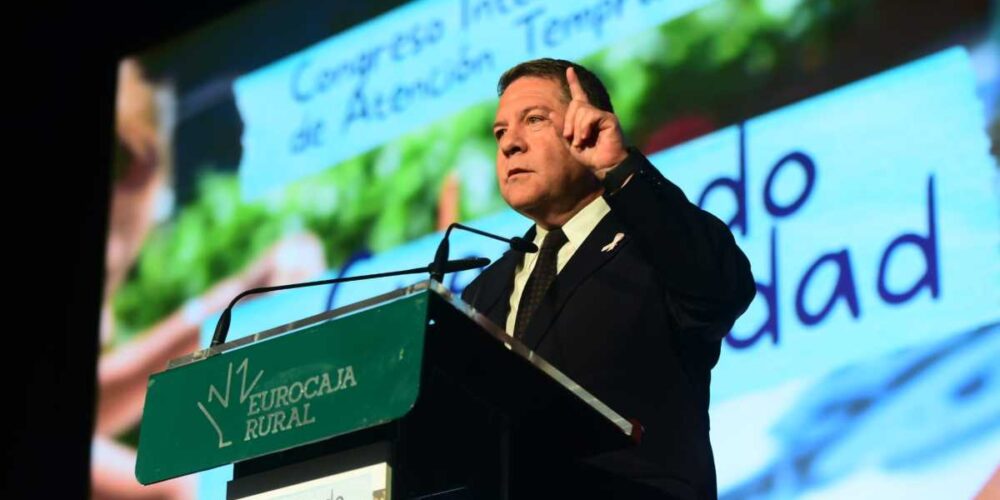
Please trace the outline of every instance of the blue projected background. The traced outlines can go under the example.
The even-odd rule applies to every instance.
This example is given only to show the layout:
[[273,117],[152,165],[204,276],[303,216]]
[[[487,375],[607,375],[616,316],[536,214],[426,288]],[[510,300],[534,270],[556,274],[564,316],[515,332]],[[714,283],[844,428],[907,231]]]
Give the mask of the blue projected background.
[[[759,295],[730,333],[713,374],[711,418],[721,498],[854,497],[972,498],[1000,473],[1000,186],[998,174],[998,44],[984,4],[916,9],[935,14],[917,30],[899,29],[909,14],[887,0],[810,2],[791,0],[521,2],[423,0],[345,22],[333,6],[265,3],[184,39],[123,61],[119,79],[116,157],[102,329],[98,422],[93,455],[94,496],[161,494],[175,498],[220,498],[231,472],[226,468],[140,490],[130,477],[146,376],[177,356],[208,344],[219,311],[236,292],[254,286],[382,271],[427,264],[445,226],[455,219],[498,234],[521,234],[530,223],[503,205],[493,178],[495,83],[501,71],[523,60],[545,56],[576,59],[604,78],[629,138],[695,202],[727,222],[752,263]],[[265,296],[236,307],[230,339],[355,301],[422,279],[367,281]],[[260,60],[241,29],[253,16],[273,18],[280,57]],[[451,255],[499,257],[504,246],[456,232]],[[447,285],[459,292],[474,276],[471,271],[449,277]],[[294,36],[293,20],[313,18]],[[339,19],[336,30],[314,19]]]

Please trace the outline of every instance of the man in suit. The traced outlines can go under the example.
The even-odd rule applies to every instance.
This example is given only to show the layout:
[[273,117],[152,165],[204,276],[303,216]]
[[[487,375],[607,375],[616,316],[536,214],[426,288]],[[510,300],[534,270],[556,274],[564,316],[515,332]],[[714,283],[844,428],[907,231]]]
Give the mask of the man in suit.
[[755,295],[749,263],[723,222],[689,202],[679,188],[663,177],[636,149],[627,147],[607,91],[595,75],[572,62],[542,58],[515,66],[501,77],[498,88],[500,99],[493,130],[497,143],[496,172],[502,196],[510,206],[536,223],[525,235],[542,249],[535,255],[509,251],[467,287],[462,298],[626,418],[636,418],[643,426],[642,442],[636,447],[593,460],[599,467],[531,463],[521,476],[552,480],[555,494],[641,498],[713,498],[717,495],[708,416],[710,371],[719,358],[721,340]]

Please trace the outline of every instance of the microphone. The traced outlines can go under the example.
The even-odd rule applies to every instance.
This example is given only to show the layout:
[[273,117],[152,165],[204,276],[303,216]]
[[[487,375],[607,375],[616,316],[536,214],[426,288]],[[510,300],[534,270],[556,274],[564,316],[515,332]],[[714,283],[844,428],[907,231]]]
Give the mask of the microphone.
[[210,347],[214,347],[225,342],[231,321],[232,309],[239,300],[250,295],[292,289],[379,278],[411,274],[421,274],[430,272],[434,269],[440,269],[443,274],[484,267],[491,262],[488,258],[477,257],[446,261],[440,265],[436,262],[421,267],[402,270],[315,281],[265,287],[261,287],[245,290],[233,298],[221,315],[217,323]]
[[538,247],[532,242],[520,237],[506,238],[458,223],[451,223],[447,229],[436,251],[434,260],[430,267],[431,279],[441,282],[445,273],[443,268],[448,261],[448,255],[450,250],[449,237],[452,229],[460,229],[493,239],[508,243],[511,249],[517,251],[524,253],[534,253],[538,251]]

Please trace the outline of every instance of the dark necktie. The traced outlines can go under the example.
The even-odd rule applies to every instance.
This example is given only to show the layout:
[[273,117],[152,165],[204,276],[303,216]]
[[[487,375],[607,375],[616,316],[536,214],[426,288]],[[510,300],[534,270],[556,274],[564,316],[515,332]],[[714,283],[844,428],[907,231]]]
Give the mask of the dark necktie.
[[535,311],[538,307],[557,274],[557,255],[559,250],[568,240],[561,229],[556,229],[549,232],[545,237],[534,267],[522,293],[518,307],[514,332],[515,338],[521,339]]

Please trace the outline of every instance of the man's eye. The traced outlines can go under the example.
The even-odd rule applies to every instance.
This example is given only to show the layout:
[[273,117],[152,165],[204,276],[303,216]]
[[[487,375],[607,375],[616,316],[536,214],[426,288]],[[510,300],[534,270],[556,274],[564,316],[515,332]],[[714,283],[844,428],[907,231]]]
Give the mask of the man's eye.
[[544,121],[545,118],[539,115],[532,115],[527,118],[527,122],[531,124],[540,123],[538,122]]
[[494,135],[496,140],[500,140],[504,134],[505,133],[505,129],[498,129],[494,131]]

